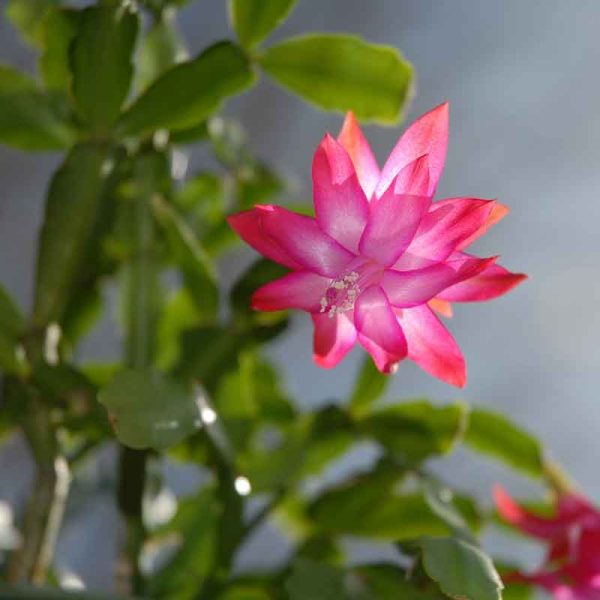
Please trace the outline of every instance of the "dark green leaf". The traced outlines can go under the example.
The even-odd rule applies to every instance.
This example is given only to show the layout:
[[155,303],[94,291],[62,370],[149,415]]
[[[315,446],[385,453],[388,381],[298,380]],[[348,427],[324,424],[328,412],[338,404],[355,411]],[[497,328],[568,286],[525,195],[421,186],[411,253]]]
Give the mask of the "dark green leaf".
[[467,417],[467,410],[465,405],[461,403],[437,407],[424,400],[387,407],[373,412],[361,419],[358,425],[361,430],[381,443],[390,451],[409,463],[421,462],[430,456],[447,453],[465,430]]
[[47,150],[63,148],[72,142],[74,135],[74,131],[72,126],[61,112],[61,108],[58,100],[47,95],[38,90],[34,82],[22,74],[8,67],[0,67],[0,104],[3,108],[0,112],[0,142],[18,148],[26,150]]
[[492,563],[491,559],[477,547],[462,540],[449,538],[428,538],[421,540],[419,544],[423,553],[423,565],[428,575],[437,582],[444,593],[453,598],[475,600],[501,600],[502,582]]
[[273,280],[283,276],[287,273],[287,269],[273,262],[264,259],[260,259],[253,263],[250,267],[235,284],[231,292],[231,305],[234,312],[242,316],[252,314],[251,305],[251,298],[254,292],[260,287]]
[[5,600],[126,600],[121,596],[117,596],[102,594],[97,594],[85,592],[71,591],[49,588],[44,588],[29,586],[13,586],[0,583],[0,599]]
[[344,573],[338,568],[306,558],[298,558],[295,563],[292,572],[285,585],[289,600],[352,600],[351,596],[345,592]]
[[243,47],[252,48],[263,40],[279,25],[285,20],[297,0],[230,0],[229,4],[230,18],[234,29]]
[[124,445],[134,448],[154,448],[162,450],[177,443],[198,429],[200,425],[199,411],[194,390],[187,388],[180,383],[153,371],[152,370],[127,370],[120,373],[99,393],[99,400],[108,411],[117,436]]
[[98,208],[110,170],[110,147],[100,144],[82,144],[73,148],[63,164],[53,177],[48,193],[45,216],[39,241],[34,310],[34,321],[40,327],[52,321],[60,321],[74,282],[84,259],[88,241],[94,229]]
[[39,68],[46,88],[53,91],[68,92],[71,86],[71,71],[69,61],[69,48],[77,33],[81,20],[81,11],[68,8],[57,7],[50,10],[43,24],[43,49],[39,61]]
[[121,118],[120,127],[122,132],[131,135],[162,128],[176,130],[188,128],[199,124],[218,108],[226,97],[239,93],[252,84],[254,76],[247,59],[240,49],[228,42],[222,42],[210,47],[194,60],[180,63],[163,74],[129,109]]
[[186,287],[190,290],[192,298],[202,315],[209,316],[215,316],[218,306],[218,291],[212,266],[209,259],[192,232],[171,206],[156,196],[153,202],[154,214],[165,232],[172,255],[182,271]]
[[359,119],[372,120],[384,123],[394,123],[399,120],[402,110],[410,95],[412,82],[412,66],[392,47],[370,44],[358,37],[338,34],[313,34],[287,40],[267,49],[258,60],[263,69],[280,84],[320,107],[329,110],[345,111],[352,110]]
[[21,373],[25,367],[24,361],[19,356],[18,346],[20,337],[24,332],[25,324],[23,316],[18,308],[4,288],[0,285],[0,369],[6,373]]
[[357,415],[363,412],[382,396],[391,380],[389,376],[383,375],[375,366],[373,361],[369,355],[363,358],[363,363],[353,390],[350,401],[350,407],[352,412]]
[[543,473],[543,451],[539,442],[532,436],[500,413],[482,408],[474,408],[470,414],[469,425],[465,437],[465,442],[478,452],[486,454],[503,462],[513,468],[535,477],[541,477]]
[[45,17],[50,9],[58,4],[60,0],[8,0],[6,7],[6,17],[28,42],[33,45],[41,46],[43,41],[42,25]]
[[106,132],[118,117],[129,90],[133,73],[132,56],[138,29],[138,16],[119,6],[95,6],[84,9],[78,33],[71,47],[71,68],[73,75],[72,87],[73,95],[79,114],[93,132]]

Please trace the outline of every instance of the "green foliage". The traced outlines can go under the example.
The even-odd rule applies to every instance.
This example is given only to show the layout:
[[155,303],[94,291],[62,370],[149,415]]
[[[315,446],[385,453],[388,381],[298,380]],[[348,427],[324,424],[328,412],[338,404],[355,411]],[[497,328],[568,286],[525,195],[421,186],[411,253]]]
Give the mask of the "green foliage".
[[24,332],[25,328],[25,321],[20,311],[4,288],[0,285],[0,368],[6,373],[17,374],[24,368],[23,361],[19,359],[18,346],[21,336]]
[[197,398],[198,392],[193,389],[153,371],[139,369],[122,371],[105,387],[99,392],[99,400],[105,407],[109,413],[116,435],[123,444],[133,448],[153,448],[162,450],[176,444],[199,428],[201,424]]
[[73,141],[74,131],[65,114],[64,108],[59,100],[39,90],[34,82],[23,74],[9,67],[0,66],[0,104],[3,108],[0,112],[0,142],[24,150],[47,150],[64,148]]
[[260,67],[280,84],[320,107],[329,110],[345,111],[352,110],[359,119],[371,120],[383,123],[394,123],[398,121],[403,107],[411,92],[412,80],[412,67],[395,48],[370,44],[355,36],[332,34],[314,34],[287,40],[269,48],[259,58]]
[[31,44],[38,45],[42,44],[42,35],[41,30],[44,19],[51,8],[59,3],[60,0],[8,0],[6,7],[6,17],[21,34],[26,41]]
[[126,135],[132,135],[159,129],[179,130],[198,125],[219,107],[225,98],[241,92],[253,83],[254,77],[247,59],[240,49],[228,42],[221,42],[210,47],[193,60],[180,63],[168,70],[145,91],[124,114],[119,123],[121,132]]
[[350,400],[351,410],[358,415],[362,412],[369,409],[371,405],[383,395],[391,379],[378,371],[370,357],[366,356],[363,360]]
[[460,599],[467,598],[471,600],[501,600],[502,596],[501,592],[503,585],[489,557],[478,548],[460,539],[448,538],[430,538],[422,539],[419,543],[423,553],[423,565],[428,575],[439,584],[442,591],[452,598]]
[[121,106],[127,95],[133,74],[132,55],[138,31],[138,19],[136,15],[119,6],[94,6],[84,10],[78,31],[70,50],[71,66],[73,76],[72,89],[77,111],[87,126],[95,133],[106,132],[111,126],[119,115]]
[[494,411],[481,408],[476,408],[471,411],[469,419],[469,426],[465,438],[466,443],[479,452],[500,460],[509,466],[533,477],[541,477],[543,473],[543,453],[539,442],[532,436],[506,417]]
[[267,37],[291,12],[296,0],[229,0],[229,9],[232,25],[243,47],[251,48],[255,46]]

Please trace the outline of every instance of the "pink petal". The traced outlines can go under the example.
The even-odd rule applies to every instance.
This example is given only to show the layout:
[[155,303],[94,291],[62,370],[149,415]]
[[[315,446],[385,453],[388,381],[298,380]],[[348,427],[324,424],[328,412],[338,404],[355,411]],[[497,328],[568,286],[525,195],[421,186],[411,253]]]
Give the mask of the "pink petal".
[[402,169],[396,178],[394,190],[396,194],[407,194],[421,196],[430,196],[430,179],[429,158],[427,154],[412,162]]
[[252,309],[266,311],[275,311],[293,308],[318,313],[321,307],[320,302],[332,280],[322,277],[311,272],[302,271],[290,273],[261,287],[252,296]]
[[448,103],[444,103],[416,120],[403,135],[391,153],[382,171],[380,179],[375,191],[377,197],[382,196],[393,180],[404,167],[419,157],[428,154],[429,158],[430,181],[427,195],[433,196],[444,166],[447,148],[448,130]]
[[480,272],[495,259],[487,259],[472,258],[465,260],[450,261],[411,271],[403,271],[385,270],[381,281],[381,285],[385,291],[391,304],[397,307],[407,308],[426,303],[445,289]]
[[259,205],[254,208],[261,213],[261,229],[282,248],[285,252],[289,256],[306,270],[310,270],[327,277],[336,277],[353,260],[355,256],[322,231],[313,218],[295,213],[281,207],[268,205],[264,206]]
[[359,334],[359,340],[361,344],[372,356],[377,367],[382,373],[392,373],[399,362],[407,356],[407,346],[405,336],[382,288],[378,286],[371,286],[358,296],[355,306],[354,320]]
[[261,217],[262,211],[256,208],[232,215],[227,218],[227,222],[231,227],[244,241],[261,254],[267,258],[285,266],[291,269],[301,269],[302,265],[291,257],[277,241],[268,236],[261,226]]
[[369,205],[366,197],[359,183],[354,166],[345,149],[335,140],[328,133],[315,152],[312,169],[314,202],[317,222],[322,230],[349,250],[356,252],[359,241],[367,221],[369,213]]
[[428,306],[434,311],[440,315],[447,318],[453,318],[453,309],[451,303],[445,301],[438,298],[433,298],[428,302]]
[[397,312],[400,323],[405,333],[408,346],[408,357],[415,362],[424,370],[430,374],[452,385],[459,387],[464,387],[466,380],[466,372],[465,363],[460,349],[451,335],[427,305],[422,305],[414,308],[398,310]]
[[547,518],[539,516],[523,508],[513,500],[501,486],[497,485],[494,488],[493,493],[496,506],[499,513],[504,520],[532,536],[540,539],[553,540],[567,536],[569,529],[576,521],[578,517],[561,518],[557,517]]
[[[362,255],[372,259],[384,266],[391,266],[411,243],[430,204],[430,197],[399,194],[395,193],[395,182],[393,182],[383,196],[372,201],[369,219],[359,243],[359,249]],[[413,164],[407,166],[408,170],[413,170]]]
[[394,267],[398,270],[407,270],[425,266],[431,261],[442,261],[449,257],[464,241],[468,239],[486,223],[494,207],[495,202],[470,198],[456,198],[434,203],[422,220],[412,242],[406,250],[406,256],[402,256]]
[[353,163],[360,183],[367,199],[370,199],[379,180],[380,174],[380,170],[369,144],[362,132],[353,113],[351,111],[347,113],[343,126],[338,136],[338,142],[345,148]]
[[462,241],[457,248],[459,250],[464,249],[477,239],[485,234],[492,227],[504,218],[509,212],[509,208],[501,203],[496,202],[485,223],[474,233],[468,238]]
[[456,284],[442,291],[438,294],[439,299],[451,302],[470,302],[490,300],[505,294],[527,278],[528,275],[512,273],[503,267],[497,264],[490,264],[484,270],[472,277]]
[[314,326],[314,350],[313,359],[318,366],[325,368],[333,368],[341,361],[354,345],[356,341],[357,335],[355,327],[349,316],[349,312],[335,315],[331,317],[327,314],[311,314]]

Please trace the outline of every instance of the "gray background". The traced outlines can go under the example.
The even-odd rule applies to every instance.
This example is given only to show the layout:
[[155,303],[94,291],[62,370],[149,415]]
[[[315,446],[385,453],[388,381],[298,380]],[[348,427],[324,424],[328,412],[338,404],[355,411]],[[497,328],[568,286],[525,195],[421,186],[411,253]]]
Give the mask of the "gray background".
[[[530,280],[505,298],[489,303],[459,306],[450,325],[468,361],[469,383],[462,392],[429,378],[410,363],[402,366],[392,382],[390,398],[429,396],[442,401],[459,397],[501,409],[540,437],[591,497],[600,498],[599,456],[600,318],[600,240],[597,223],[600,218],[600,81],[598,77],[600,4],[593,0],[505,0],[501,2],[474,0],[300,0],[289,21],[273,36],[273,40],[310,30],[353,31],[375,42],[396,45],[417,67],[417,94],[406,116],[409,121],[446,99],[452,104],[449,157],[437,196],[468,195],[497,198],[511,207],[511,215],[478,243],[482,255],[501,254],[504,266],[530,274]],[[309,171],[312,152],[326,129],[337,133],[342,116],[318,112],[263,80],[257,88],[229,105],[227,111],[239,115],[258,154],[296,181],[300,197],[309,198]],[[59,158],[52,155],[30,155],[0,147],[0,280],[23,304],[29,307],[35,250],[45,185]],[[308,406],[316,406],[326,398],[343,397],[350,387],[361,352],[353,352],[336,371],[320,371],[311,362],[309,318],[298,315],[290,332],[272,351],[287,376],[290,390]],[[94,501],[70,519],[61,541],[64,567],[81,572],[91,586],[103,586],[109,571],[97,559],[113,545],[107,520],[115,520],[110,497],[99,490]],[[502,480],[516,495],[540,492],[535,487],[497,467],[459,453],[444,462],[444,474],[487,499],[492,482]],[[230,36],[222,0],[201,0],[183,9],[181,23],[193,53],[214,40]],[[0,494],[9,501],[25,494],[26,468],[13,469],[24,460],[15,440],[0,458]],[[0,61],[31,69],[34,63],[29,51],[20,44],[4,19],[0,23]],[[118,348],[110,324],[106,324],[87,346],[86,353],[106,357]],[[402,129],[365,128],[382,162]],[[249,253],[238,252],[222,264],[226,282],[244,265]],[[279,542],[268,536],[258,546],[261,561],[277,554]],[[516,554],[504,539],[485,539],[507,557]],[[93,544],[95,566],[91,569],[80,544]],[[538,552],[520,545],[523,557],[533,565]],[[96,470],[111,472],[110,451]],[[81,529],[77,514],[88,522],[87,533]],[[356,548],[357,553],[373,554],[374,548]],[[202,155],[192,157],[193,165],[202,165]],[[181,483],[187,481],[186,473],[176,474]]]

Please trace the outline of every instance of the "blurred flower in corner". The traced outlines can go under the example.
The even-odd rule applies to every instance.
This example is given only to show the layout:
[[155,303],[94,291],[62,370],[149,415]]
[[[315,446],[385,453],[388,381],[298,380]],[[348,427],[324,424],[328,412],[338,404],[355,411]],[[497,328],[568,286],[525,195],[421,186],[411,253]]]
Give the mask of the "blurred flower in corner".
[[519,581],[539,586],[551,593],[558,600],[600,600],[600,512],[583,496],[573,493],[565,493],[559,496],[554,517],[543,517],[526,510],[514,501],[501,486],[496,486],[494,493],[495,502],[499,513],[503,519],[528,535],[547,542],[548,549],[545,561],[540,570],[531,574],[514,573],[505,578],[506,581]]
[[402,136],[381,170],[352,113],[348,114],[337,140],[327,134],[315,152],[312,169],[315,218],[300,215],[274,205],[261,205],[229,217],[229,224],[245,241],[264,256],[291,269],[291,273],[258,289],[252,298],[253,309],[268,311],[294,308],[310,312],[314,325],[314,361],[326,369],[337,365],[357,341],[370,353],[379,371],[392,374],[400,361],[408,357],[432,375],[461,388],[466,382],[465,363],[458,345],[434,312],[451,316],[451,303],[488,300],[504,294],[525,278],[496,264],[496,258],[479,258],[463,252],[465,248],[504,216],[508,209],[495,201],[461,197],[431,203],[445,162],[448,132],[448,106],[447,102],[421,117]]

